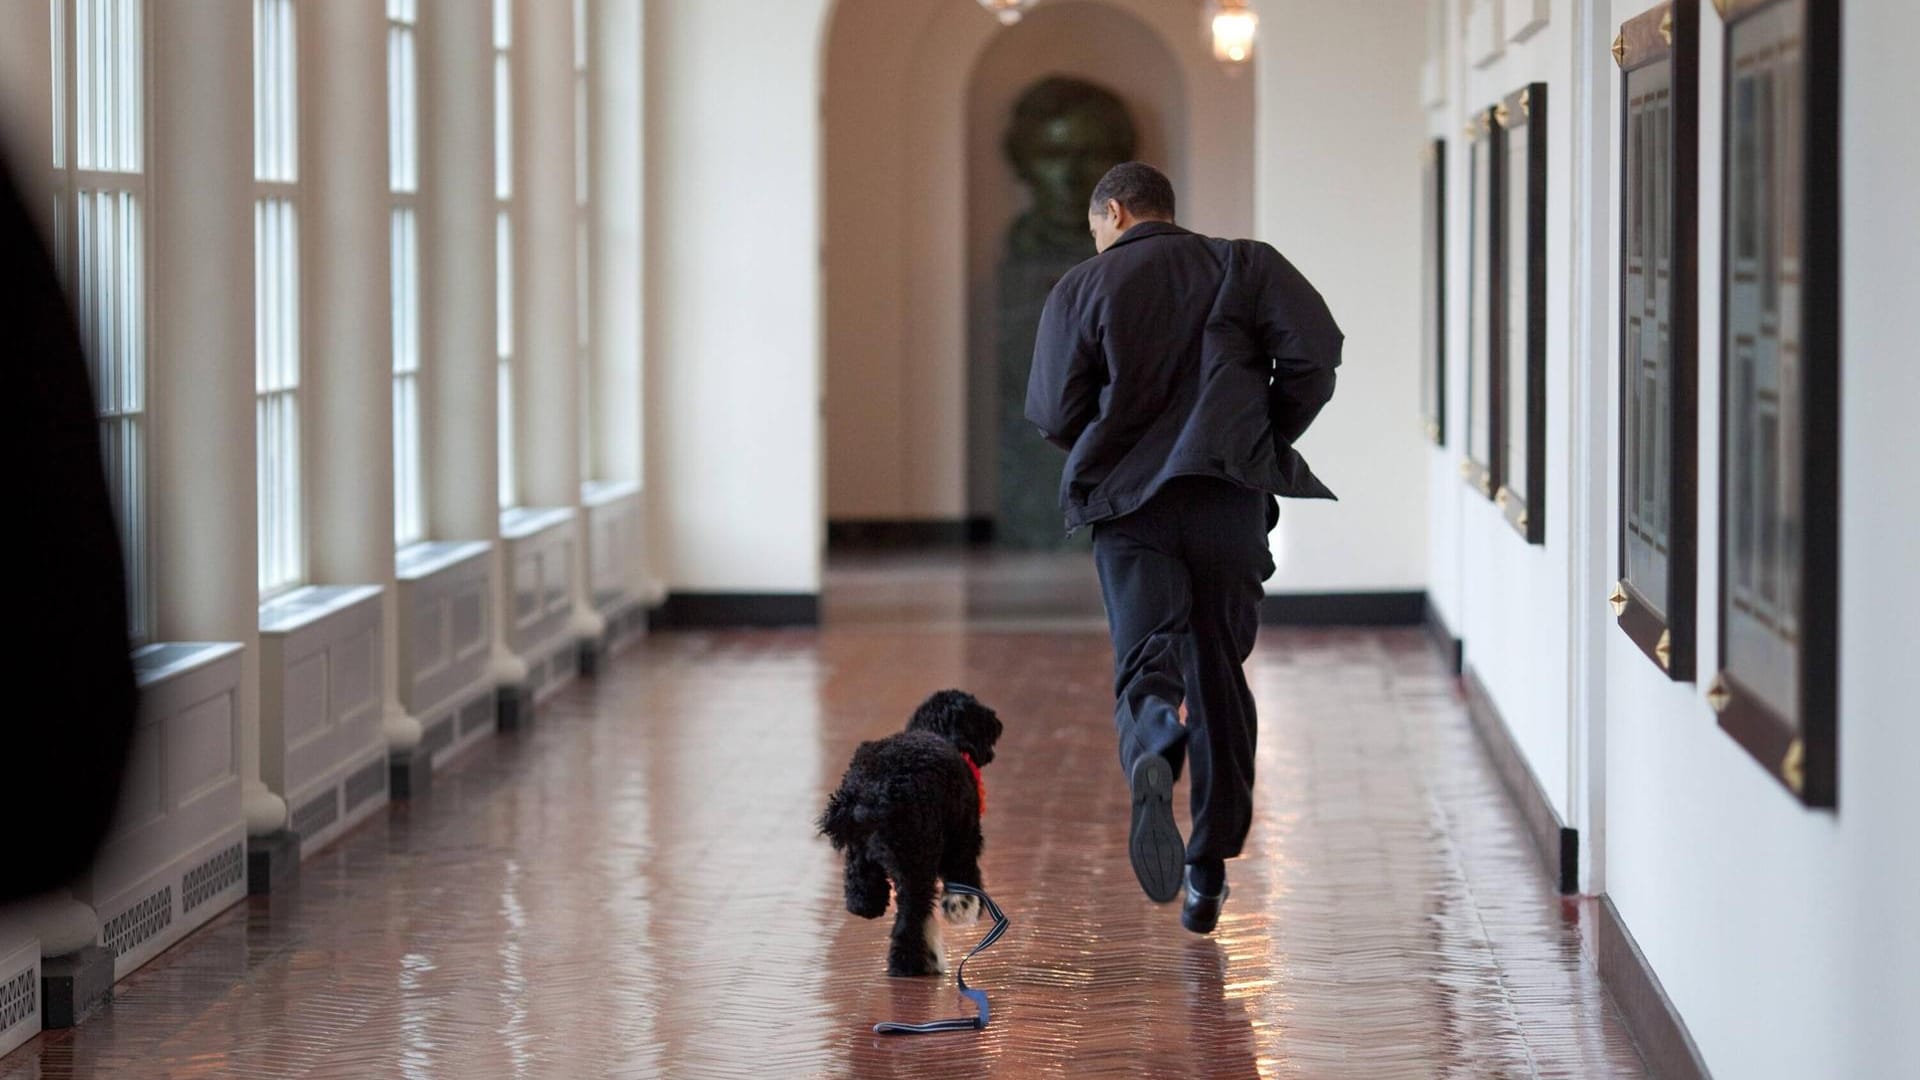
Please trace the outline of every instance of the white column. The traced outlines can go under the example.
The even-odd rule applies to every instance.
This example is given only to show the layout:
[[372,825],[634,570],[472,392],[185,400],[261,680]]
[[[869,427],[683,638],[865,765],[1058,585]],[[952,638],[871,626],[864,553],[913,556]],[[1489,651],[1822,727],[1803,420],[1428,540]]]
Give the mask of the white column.
[[579,514],[573,563],[573,631],[582,638],[597,637],[605,627],[587,595],[586,542],[589,527],[582,501],[578,429],[581,421],[576,357],[578,272],[575,248],[575,127],[572,4],[553,0],[522,0],[515,4],[515,124],[514,187],[521,211],[515,246],[519,337],[515,418],[520,487],[529,506],[574,507]]
[[51,236],[51,180],[52,166],[51,119],[53,98],[49,6],[46,0],[0,0],[0,25],[9,28],[0,38],[0,153],[40,227]]
[[526,679],[526,664],[507,650],[504,637],[509,608],[499,525],[497,421],[493,91],[491,5],[483,0],[421,0],[419,27],[421,166],[422,353],[430,359],[421,378],[428,535],[436,539],[487,540],[493,542],[493,676],[498,685],[518,684]]
[[390,211],[388,191],[386,20],[380,3],[304,0],[300,9],[306,87],[304,148],[309,402],[309,512],[312,574],[316,583],[384,585],[384,727],[390,750],[410,750],[421,738],[421,725],[398,703],[398,644],[394,533]]
[[[597,478],[639,483],[643,506],[647,497],[642,452],[645,429],[642,366],[644,312],[644,108],[645,104],[644,7],[642,0],[596,0],[589,42],[593,100],[590,109],[592,137],[592,264],[597,286],[592,307],[592,342],[597,394],[593,402]],[[645,552],[631,552],[628,587],[638,597],[648,588]]]
[[243,802],[249,835],[263,835],[284,827],[287,806],[261,783],[260,749],[254,385],[254,288],[252,82],[252,15],[249,0],[168,0],[164,13],[148,22],[152,53],[153,137],[150,141],[150,404],[152,540],[157,640],[241,642],[245,647],[239,710]]
[[521,489],[528,506],[577,506],[580,476],[576,416],[577,407],[574,224],[574,124],[571,4],[554,0],[520,0],[514,5],[515,121],[514,187],[521,212],[515,242],[519,334],[516,430]]

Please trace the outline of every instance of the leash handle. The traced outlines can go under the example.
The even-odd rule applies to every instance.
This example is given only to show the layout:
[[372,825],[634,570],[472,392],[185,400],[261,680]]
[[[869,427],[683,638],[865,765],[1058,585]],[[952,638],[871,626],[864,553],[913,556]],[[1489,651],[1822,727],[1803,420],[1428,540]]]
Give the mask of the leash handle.
[[986,991],[969,987],[964,977],[964,971],[967,961],[997,942],[1009,927],[1010,921],[1000,907],[983,891],[971,886],[948,882],[944,887],[947,892],[978,898],[993,920],[993,927],[956,967],[956,980],[959,992],[974,1002],[978,1014],[973,1017],[958,1017],[917,1024],[882,1022],[873,1026],[874,1033],[883,1035],[936,1033],[940,1032],[985,1029],[989,1024],[990,1012]]

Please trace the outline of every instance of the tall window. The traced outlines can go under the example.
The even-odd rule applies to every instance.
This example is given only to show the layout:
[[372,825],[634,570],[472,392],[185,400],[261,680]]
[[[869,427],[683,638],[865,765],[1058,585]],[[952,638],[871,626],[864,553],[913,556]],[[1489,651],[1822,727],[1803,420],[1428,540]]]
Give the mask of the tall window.
[[254,0],[254,82],[257,480],[258,488],[258,583],[263,598],[302,582],[305,572],[300,406],[301,346],[301,303],[298,204],[298,85],[295,0]]
[[137,643],[150,634],[151,589],[147,533],[147,484],[144,435],[146,372],[146,258],[144,224],[144,43],[141,0],[51,0],[53,92],[52,163],[55,171],[55,254],[74,299],[100,417],[103,459],[126,565],[129,590],[129,631]]
[[511,46],[512,42],[512,0],[493,0],[495,145],[497,345],[499,500],[502,509],[518,505],[514,427],[514,368],[513,183],[513,131]]
[[591,342],[592,294],[592,262],[590,253],[591,197],[590,85],[588,55],[588,0],[573,0],[575,161],[574,165],[575,187],[576,321],[577,377],[581,477],[592,478],[598,469],[596,461],[594,371]]
[[420,392],[420,278],[417,199],[418,187],[417,0],[387,0],[388,30],[389,151],[391,210],[391,257],[395,543],[403,546],[425,539],[424,489]]

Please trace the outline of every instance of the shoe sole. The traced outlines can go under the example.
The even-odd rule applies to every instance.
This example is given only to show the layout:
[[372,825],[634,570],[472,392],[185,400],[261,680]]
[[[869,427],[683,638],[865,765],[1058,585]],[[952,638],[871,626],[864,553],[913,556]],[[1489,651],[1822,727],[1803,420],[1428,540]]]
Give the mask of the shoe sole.
[[1166,903],[1176,898],[1183,884],[1184,844],[1173,815],[1172,800],[1173,777],[1170,765],[1161,756],[1148,754],[1135,763],[1131,776],[1132,808],[1129,849],[1132,866],[1146,895],[1156,903]]

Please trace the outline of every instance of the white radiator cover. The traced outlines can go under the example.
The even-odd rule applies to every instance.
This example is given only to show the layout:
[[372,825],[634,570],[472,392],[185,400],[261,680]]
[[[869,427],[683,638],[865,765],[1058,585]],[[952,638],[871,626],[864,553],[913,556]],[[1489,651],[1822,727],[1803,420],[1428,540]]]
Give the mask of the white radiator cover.
[[0,1056],[6,1055],[42,1031],[40,941],[10,926],[0,925]]
[[492,628],[491,544],[486,542],[431,542],[411,546],[400,553],[397,563],[399,697],[409,714],[417,718],[423,729],[422,744],[436,768],[495,730],[494,691],[489,669]]
[[516,509],[502,514],[509,624],[505,636],[510,650],[528,663],[529,681],[537,700],[549,696],[577,674],[577,647],[572,628],[572,592],[578,524],[573,508]]
[[302,857],[308,856],[388,803],[388,752],[382,724],[382,590],[380,586],[304,586],[261,607],[261,768],[263,782],[288,803],[291,827],[300,834]]
[[237,643],[152,644],[133,654],[140,695],[139,714],[118,812],[94,865],[74,886],[75,898],[93,907],[101,923],[99,943],[115,955],[115,979],[122,978],[246,895],[244,814],[242,810],[238,697],[242,676],[242,646]]

